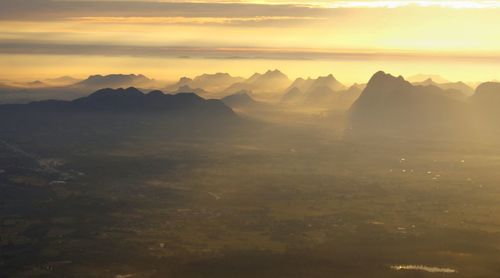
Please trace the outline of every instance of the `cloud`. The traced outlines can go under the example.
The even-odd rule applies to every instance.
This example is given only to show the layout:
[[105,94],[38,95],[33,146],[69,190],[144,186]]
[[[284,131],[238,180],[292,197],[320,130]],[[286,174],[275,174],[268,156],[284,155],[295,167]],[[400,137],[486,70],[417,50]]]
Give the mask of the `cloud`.
[[327,18],[290,16],[266,16],[244,17],[182,17],[177,17],[83,17],[69,18],[70,21],[82,23],[99,24],[152,25],[205,25],[222,25],[245,26],[259,27],[282,26],[289,26],[295,23],[310,22],[315,21],[324,20]]
[[203,18],[240,18],[263,17],[323,17],[327,15],[332,15],[333,10],[368,8],[394,8],[411,6],[426,7],[485,9],[500,8],[500,1],[473,1],[469,0],[459,1],[414,0],[400,1],[330,1],[323,0],[311,1],[250,0],[230,1],[175,1],[107,0],[80,0],[76,1],[52,0],[0,0],[0,20],[34,21],[39,20],[58,20],[79,17],[126,17]]
[[273,5],[266,5],[255,3],[239,3],[187,2],[119,1],[63,1],[41,0],[18,0],[14,1],[0,1],[0,20],[22,21],[45,20],[58,20],[70,18],[87,17],[139,17],[174,18],[178,17],[187,18],[207,18],[211,17],[216,18],[239,18],[262,17],[315,17],[320,16],[325,12],[323,8],[287,4]]
[[426,59],[448,61],[474,61],[500,62],[500,55],[484,55],[465,53],[458,53],[395,51],[365,50],[344,50],[305,48],[282,48],[260,47],[200,47],[178,46],[146,46],[79,44],[61,44],[30,42],[5,42],[0,44],[0,54],[58,55],[79,55],[116,56],[177,58],[228,59],[253,59],[276,60],[330,60],[341,61],[416,60]]

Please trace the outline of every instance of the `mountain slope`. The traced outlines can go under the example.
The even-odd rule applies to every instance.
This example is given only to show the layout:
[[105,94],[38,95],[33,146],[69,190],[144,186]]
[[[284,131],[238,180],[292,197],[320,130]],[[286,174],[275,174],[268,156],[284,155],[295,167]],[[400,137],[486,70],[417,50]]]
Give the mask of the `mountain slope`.
[[259,105],[260,103],[256,101],[250,96],[250,92],[244,90],[225,97],[220,100],[227,105],[232,108],[249,108],[254,107]]
[[297,87],[291,87],[281,98],[281,102],[288,103],[294,103],[299,101],[303,95],[304,93]]
[[315,86],[308,90],[305,95],[303,100],[303,104],[316,106],[327,103],[329,104],[335,101],[335,99],[338,95],[337,92],[330,87],[325,85],[318,85],[320,86]]
[[447,96],[446,91],[434,86],[414,86],[402,77],[395,77],[380,71],[372,77],[360,96],[352,106],[349,111],[350,123],[353,129],[357,131],[382,132],[387,131],[402,131],[412,133],[417,133],[424,130],[435,132],[447,131],[459,127],[464,121],[465,104]]
[[500,130],[500,83],[494,82],[488,82],[480,84],[477,88],[473,96],[469,100],[472,107],[472,110],[477,118],[477,126],[482,128],[492,130]]

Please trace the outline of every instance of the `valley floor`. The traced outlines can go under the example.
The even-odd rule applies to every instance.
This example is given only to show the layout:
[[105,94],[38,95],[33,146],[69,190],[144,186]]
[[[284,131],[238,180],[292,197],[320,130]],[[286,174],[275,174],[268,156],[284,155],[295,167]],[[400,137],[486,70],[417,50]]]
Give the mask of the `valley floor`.
[[268,125],[252,131],[240,131],[214,139],[200,137],[169,140],[168,137],[139,135],[104,147],[90,144],[66,153],[36,152],[36,146],[14,144],[22,153],[2,143],[0,155],[0,268],[2,277],[353,277],[500,277],[500,171],[500,151],[496,147],[435,142],[385,142],[348,140],[335,131],[320,127],[280,127]]

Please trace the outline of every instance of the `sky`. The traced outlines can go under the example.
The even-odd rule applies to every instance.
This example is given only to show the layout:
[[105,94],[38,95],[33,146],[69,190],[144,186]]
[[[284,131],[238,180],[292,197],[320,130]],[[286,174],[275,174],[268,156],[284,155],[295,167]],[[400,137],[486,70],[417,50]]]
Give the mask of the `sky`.
[[90,74],[127,73],[141,73],[157,79],[172,80],[184,75],[191,76],[203,73],[226,72],[241,76],[276,68],[280,69],[292,77],[324,75],[330,73],[347,82],[362,82],[379,69],[398,74],[438,73],[450,79],[474,81],[500,79],[500,1],[322,1],[255,0],[213,1],[92,0],[0,0],[0,80],[15,79],[38,79],[69,75],[82,78]]

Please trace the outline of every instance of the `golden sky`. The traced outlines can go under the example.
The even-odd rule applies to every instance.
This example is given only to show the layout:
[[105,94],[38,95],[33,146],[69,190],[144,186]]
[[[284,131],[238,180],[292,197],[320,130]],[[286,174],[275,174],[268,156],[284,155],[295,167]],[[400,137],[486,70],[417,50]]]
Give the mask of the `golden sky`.
[[271,68],[279,68],[293,77],[331,73],[349,82],[366,80],[374,71],[381,69],[398,74],[439,73],[451,79],[482,80],[497,78],[500,67],[500,14],[500,1],[288,1],[284,0],[220,1],[72,0],[17,0],[0,2],[0,80],[25,78],[32,79],[69,75],[80,77],[96,73],[144,73],[158,79],[174,79],[182,75],[193,75],[205,72],[222,71],[244,76]]

